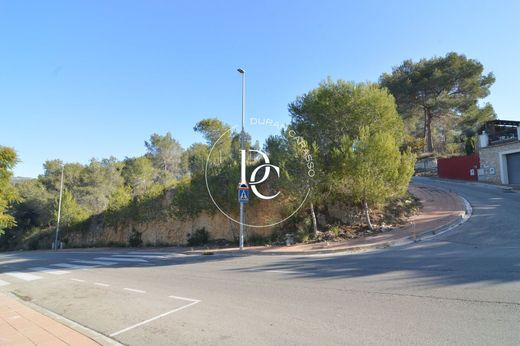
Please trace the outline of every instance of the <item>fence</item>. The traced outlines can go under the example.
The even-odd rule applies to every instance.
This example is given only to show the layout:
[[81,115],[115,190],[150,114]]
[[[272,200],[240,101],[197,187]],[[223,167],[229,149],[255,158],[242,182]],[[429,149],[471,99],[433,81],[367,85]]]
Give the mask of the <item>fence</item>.
[[442,178],[463,180],[476,181],[478,180],[478,169],[480,166],[480,162],[479,157],[476,153],[472,155],[464,156],[459,156],[443,159],[438,159],[437,163],[438,167],[438,176]]

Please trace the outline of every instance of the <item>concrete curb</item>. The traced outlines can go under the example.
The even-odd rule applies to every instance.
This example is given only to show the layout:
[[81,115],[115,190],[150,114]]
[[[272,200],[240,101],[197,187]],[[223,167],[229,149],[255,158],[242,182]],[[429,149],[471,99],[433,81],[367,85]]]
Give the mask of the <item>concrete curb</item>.
[[462,196],[454,192],[441,188],[435,187],[456,195],[464,204],[464,211],[459,217],[449,221],[445,224],[420,233],[415,236],[408,236],[398,239],[371,244],[361,245],[338,249],[327,249],[300,251],[275,251],[249,250],[245,249],[242,253],[238,250],[220,251],[217,249],[199,250],[182,252],[186,255],[189,255],[209,253],[222,255],[243,256],[254,254],[268,256],[270,255],[275,256],[285,255],[286,256],[306,256],[323,254],[346,253],[353,253],[388,248],[388,247],[401,246],[419,242],[431,240],[455,229],[466,222],[472,216],[472,208],[470,203]]

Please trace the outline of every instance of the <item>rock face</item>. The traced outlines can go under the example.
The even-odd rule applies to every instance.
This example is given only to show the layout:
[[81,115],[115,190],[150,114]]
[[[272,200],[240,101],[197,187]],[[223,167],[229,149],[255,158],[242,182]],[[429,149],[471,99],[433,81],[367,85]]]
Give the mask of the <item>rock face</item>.
[[[102,214],[91,218],[89,225],[86,229],[79,231],[71,231],[66,233],[63,238],[67,247],[104,246],[119,245],[129,245],[132,237],[137,235],[145,246],[172,246],[185,245],[190,234],[202,228],[208,231],[211,240],[222,240],[233,241],[239,238],[239,224],[230,220],[224,215],[218,211],[214,213],[200,212],[195,218],[182,220],[171,217],[160,217],[144,222],[132,222],[110,225],[105,222]],[[246,207],[247,224],[256,225],[266,225],[282,219],[279,208],[270,208],[269,203],[258,203],[253,207]],[[253,234],[267,237],[273,231],[273,227],[245,227],[246,237]],[[239,219],[238,215],[233,215],[234,219]]]

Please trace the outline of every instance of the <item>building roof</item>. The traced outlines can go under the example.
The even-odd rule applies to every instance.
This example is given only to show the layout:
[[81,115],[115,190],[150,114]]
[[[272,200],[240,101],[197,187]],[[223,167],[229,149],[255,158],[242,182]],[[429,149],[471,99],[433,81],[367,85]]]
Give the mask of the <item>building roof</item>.
[[506,120],[500,120],[496,119],[496,120],[487,121],[484,125],[481,126],[478,132],[481,133],[485,130],[490,128],[492,125],[497,126],[516,127],[520,126],[520,121]]

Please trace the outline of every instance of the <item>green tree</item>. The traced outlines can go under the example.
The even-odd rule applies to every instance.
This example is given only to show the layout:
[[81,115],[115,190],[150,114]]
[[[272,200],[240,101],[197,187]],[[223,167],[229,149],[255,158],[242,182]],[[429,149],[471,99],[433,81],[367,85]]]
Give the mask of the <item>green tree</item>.
[[312,90],[289,105],[289,111],[292,118],[292,126],[297,133],[305,138],[308,143],[315,144],[320,153],[320,160],[324,168],[332,163],[330,154],[333,148],[339,145],[342,137],[346,135],[354,138],[358,136],[360,128],[364,126],[370,126],[370,131],[375,132],[382,130],[390,133],[400,141],[403,135],[403,123],[396,112],[394,100],[387,91],[380,88],[377,84],[369,83],[361,83],[357,84],[340,80],[336,82],[328,79]]
[[15,188],[11,185],[12,170],[17,162],[17,157],[16,152],[12,148],[0,146],[0,236],[6,228],[14,226],[16,224],[15,219],[13,216],[7,213],[9,206],[18,199]]
[[[299,139],[291,137],[288,133],[293,129],[290,127],[282,131],[281,135],[271,136],[266,140],[265,149],[269,155],[270,159],[280,168],[280,179],[270,183],[276,185],[274,189],[276,192],[282,190],[284,194],[284,198],[283,203],[300,203],[305,194],[310,191],[307,199],[309,202],[309,208],[312,224],[312,230],[315,235],[318,229],[315,208],[315,204],[322,200],[323,194],[317,191],[318,179],[322,174],[316,172],[318,168],[313,161],[318,156],[316,149],[308,144],[303,138]],[[311,164],[313,171],[313,176],[308,175]]]
[[368,126],[361,128],[359,137],[352,139],[348,136],[341,137],[341,145],[333,149],[335,179],[333,181],[336,189],[345,193],[355,202],[362,206],[368,227],[373,231],[373,227],[370,217],[370,208],[375,205],[384,203],[391,197],[403,195],[406,191],[414,169],[415,155],[409,150],[402,154],[399,149],[399,144],[392,135],[387,132],[371,132]]
[[[108,208],[110,198],[113,193],[124,184],[124,179],[121,174],[124,164],[113,157],[99,161],[95,159],[91,159],[90,163],[82,167],[79,176],[79,182],[74,185],[66,185],[78,202],[80,206],[88,210],[90,214],[96,214],[100,213]],[[71,167],[67,164],[65,167],[65,176],[67,177]]]
[[491,105],[487,104],[481,109],[478,105],[479,100],[489,95],[489,89],[496,79],[492,73],[483,74],[483,65],[479,62],[456,53],[452,52],[443,57],[436,57],[429,59],[423,59],[418,62],[407,60],[393,70],[391,74],[385,73],[380,78],[380,84],[388,89],[395,96],[399,113],[407,120],[412,121],[421,115],[423,119],[423,137],[425,141],[425,150],[432,153],[434,149],[432,125],[432,121],[448,117],[461,117],[465,120],[482,122],[495,116]]
[[37,179],[29,179],[31,180],[22,181],[15,184],[15,187],[20,198],[20,200],[13,206],[14,214],[16,218],[18,228],[27,229],[34,227],[43,227],[50,226],[53,220],[53,204],[54,198],[53,194],[49,193],[43,184]]
[[185,172],[184,172],[181,159],[184,150],[177,140],[173,138],[170,132],[163,136],[155,133],[151,135],[149,141],[145,141],[145,145],[152,160],[152,162],[159,172],[159,180],[164,185],[168,185],[172,184],[172,180],[180,179]]
[[143,157],[131,158],[125,160],[125,166],[123,170],[123,175],[125,178],[126,182],[132,189],[132,193],[134,197],[143,197],[148,191],[152,186],[154,182],[155,171],[151,161],[147,156],[141,156]]
[[185,151],[182,158],[185,166],[186,166],[192,177],[199,175],[203,175],[204,173],[206,161],[209,153],[209,149],[208,145],[201,143],[194,143]]
[[[63,190],[61,209],[60,223],[65,226],[70,226],[83,221],[87,219],[89,215],[87,211],[79,206],[71,192],[66,189]],[[54,217],[57,222],[58,215],[58,208],[59,198],[56,198],[54,205]]]
[[209,119],[204,119],[198,122],[194,127],[194,131],[202,134],[209,148],[213,148],[212,160],[219,164],[228,160],[231,154],[231,145],[233,133],[230,129],[230,126],[215,118],[211,118]]
[[[399,149],[403,142],[404,134],[403,122],[397,112],[393,96],[376,84],[368,83],[355,84],[350,82],[340,81],[334,82],[329,79],[321,83],[318,88],[312,90],[289,105],[289,110],[292,117],[291,127],[299,135],[303,136],[307,143],[311,143],[312,152],[316,168],[323,167],[320,173],[313,178],[315,202],[326,203],[324,196],[333,196],[347,201],[351,200],[362,205],[367,213],[370,206],[381,201],[386,202],[390,196],[388,189],[398,181],[402,184],[397,187],[395,191],[401,191],[402,187],[408,185],[413,167],[408,161],[412,161],[414,154],[403,153],[408,163],[403,163],[401,169],[396,169],[394,159],[398,163],[402,162]],[[377,149],[384,150],[381,154],[384,159],[378,160]],[[378,146],[369,146],[366,142],[373,139]],[[355,142],[357,151],[352,150]],[[365,184],[373,184],[373,188]],[[370,177],[366,174],[375,174]]]

